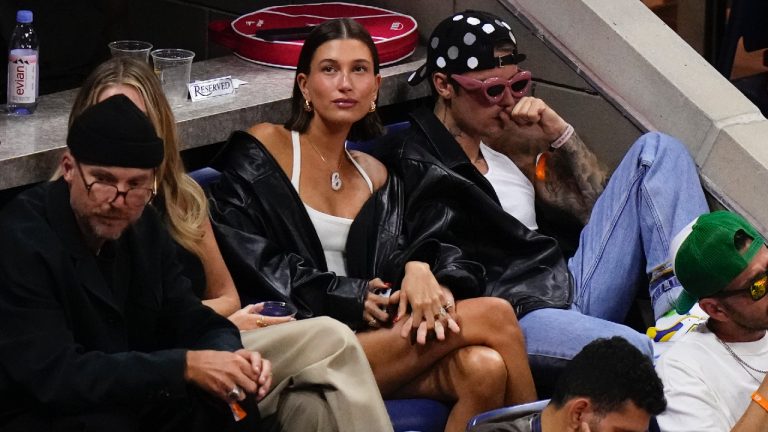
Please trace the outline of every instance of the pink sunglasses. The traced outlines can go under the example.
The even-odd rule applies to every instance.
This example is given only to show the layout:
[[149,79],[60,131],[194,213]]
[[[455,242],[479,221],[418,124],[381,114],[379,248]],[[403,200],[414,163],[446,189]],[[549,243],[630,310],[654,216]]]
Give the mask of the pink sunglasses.
[[451,75],[451,78],[463,88],[468,91],[473,91],[482,90],[484,95],[491,104],[496,104],[504,97],[505,89],[509,89],[511,95],[515,98],[521,98],[527,93],[530,87],[532,78],[530,71],[521,70],[508,81],[498,77],[492,77],[482,81],[460,75]]

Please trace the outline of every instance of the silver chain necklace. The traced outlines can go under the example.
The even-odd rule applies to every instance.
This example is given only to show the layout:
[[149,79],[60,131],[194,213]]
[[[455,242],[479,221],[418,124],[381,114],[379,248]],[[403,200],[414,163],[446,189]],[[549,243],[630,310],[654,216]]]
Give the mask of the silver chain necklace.
[[768,374],[768,370],[764,370],[758,369],[752,366],[745,361],[734,352],[732,348],[718,337],[716,335],[716,339],[726,350],[739,364],[756,382],[761,383],[762,381],[760,380],[751,373],[750,370],[764,375]]

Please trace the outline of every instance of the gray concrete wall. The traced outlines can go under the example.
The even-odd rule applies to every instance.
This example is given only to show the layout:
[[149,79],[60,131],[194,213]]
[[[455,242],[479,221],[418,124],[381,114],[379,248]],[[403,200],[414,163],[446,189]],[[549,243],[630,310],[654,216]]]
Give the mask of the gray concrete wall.
[[[768,124],[757,108],[687,44],[638,1],[632,0],[591,0],[548,2],[533,0],[503,0],[504,4],[530,21],[548,44],[567,54],[575,69],[609,100],[614,100],[643,130],[658,130],[678,137],[686,144],[700,169],[702,179],[708,190],[726,206],[742,213],[764,232],[768,226],[768,207],[762,200],[768,190],[768,150],[766,143]],[[589,38],[584,37],[585,29],[589,29]]]

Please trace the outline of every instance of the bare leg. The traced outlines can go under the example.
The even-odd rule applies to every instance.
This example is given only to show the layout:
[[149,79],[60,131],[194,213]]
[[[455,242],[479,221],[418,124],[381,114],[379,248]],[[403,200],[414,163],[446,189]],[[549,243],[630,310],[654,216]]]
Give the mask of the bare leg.
[[[380,389],[384,397],[395,395],[401,390],[413,391],[412,396],[420,396],[420,387],[407,387],[427,374],[435,375],[435,380],[443,379],[438,374],[454,373],[456,369],[451,367],[437,368],[437,364],[445,357],[464,347],[485,346],[497,352],[506,367],[506,377],[503,404],[515,404],[536,400],[536,395],[525,349],[524,339],[513,310],[507,301],[495,298],[483,297],[456,302],[456,310],[461,330],[459,334],[450,333],[444,341],[431,341],[424,345],[411,344],[410,340],[400,337],[400,330],[404,319],[392,328],[358,333],[358,337],[369,361]],[[440,394],[441,386],[433,393],[425,391],[423,396],[446,400],[456,400],[459,395],[448,393]],[[491,356],[484,356],[486,363],[494,363]],[[481,381],[483,373],[478,373],[476,379]],[[475,386],[477,391],[483,391],[479,386]]]
[[484,346],[469,346],[457,350],[449,354],[415,380],[393,394],[393,398],[426,397],[445,400],[447,395],[451,395],[449,400],[456,401],[449,416],[445,431],[464,431],[469,420],[478,413],[501,407],[504,403],[504,398],[507,376],[506,364],[497,351]]

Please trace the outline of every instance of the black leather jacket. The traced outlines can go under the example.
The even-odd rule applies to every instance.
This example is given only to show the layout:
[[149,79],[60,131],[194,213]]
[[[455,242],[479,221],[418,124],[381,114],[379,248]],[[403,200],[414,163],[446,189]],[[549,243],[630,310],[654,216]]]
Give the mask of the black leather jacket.
[[556,240],[529,229],[515,218],[504,211],[492,186],[472,164],[451,134],[429,110],[420,109],[411,114],[412,128],[397,134],[385,137],[378,147],[383,150],[380,156],[392,172],[402,178],[406,194],[406,230],[422,239],[436,239],[443,243],[457,246],[466,254],[466,258],[479,262],[485,267],[487,277],[485,295],[505,298],[514,306],[518,317],[540,308],[568,308],[572,300],[572,279]]
[[450,288],[457,299],[477,296],[483,292],[483,269],[479,264],[464,260],[460,250],[432,239],[409,239],[403,228],[404,196],[401,183],[397,177],[390,175],[385,185],[378,189],[364,205],[351,226],[346,247],[348,277],[340,277],[328,271],[320,241],[301,201],[291,182],[271,155],[256,138],[239,130],[232,134],[223,152],[214,163],[222,172],[222,179],[208,190],[214,231],[222,253],[244,304],[267,300],[290,301],[298,307],[298,318],[328,315],[354,328],[361,327],[368,280],[378,277],[398,288],[406,261],[417,260],[429,263],[438,281]]

